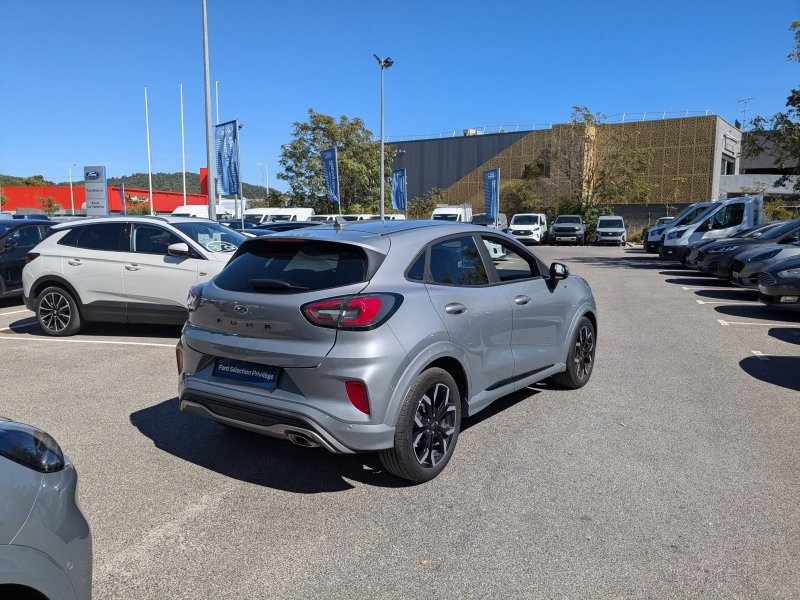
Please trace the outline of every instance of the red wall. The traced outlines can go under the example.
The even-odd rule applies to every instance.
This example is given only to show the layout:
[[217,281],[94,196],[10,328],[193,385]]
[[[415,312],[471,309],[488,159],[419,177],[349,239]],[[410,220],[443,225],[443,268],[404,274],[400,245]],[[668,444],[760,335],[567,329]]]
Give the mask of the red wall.
[[[42,209],[36,198],[50,196],[66,211],[70,211],[70,186],[45,186],[41,187],[25,186],[10,186],[2,188],[2,193],[8,198],[8,202],[2,207],[3,211],[15,211],[20,208]],[[183,205],[183,192],[154,191],[153,196],[154,210],[159,213],[170,213],[179,206]],[[115,186],[108,186],[109,211],[121,212],[122,208],[119,196],[119,188]],[[83,186],[73,186],[74,198],[74,206],[76,210],[82,209],[85,201],[85,191]],[[186,203],[192,205],[203,205],[208,203],[206,195],[198,194],[187,194]],[[125,187],[125,195],[149,198],[149,190]]]

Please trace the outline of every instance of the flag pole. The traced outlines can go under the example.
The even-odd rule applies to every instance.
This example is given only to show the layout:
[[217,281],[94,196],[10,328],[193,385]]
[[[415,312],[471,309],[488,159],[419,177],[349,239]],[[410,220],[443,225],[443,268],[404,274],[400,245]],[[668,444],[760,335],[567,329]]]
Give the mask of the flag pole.
[[187,203],[186,180],[185,147],[184,122],[183,86],[181,81],[180,86],[180,96],[181,118],[181,127],[182,149],[182,158],[183,180],[183,205],[185,206]]
[[148,165],[149,195],[150,214],[154,214],[153,205],[153,194],[152,179],[151,158],[150,141],[149,120],[148,101],[147,92],[147,88],[145,85],[144,89],[145,105],[146,121],[147,143]]

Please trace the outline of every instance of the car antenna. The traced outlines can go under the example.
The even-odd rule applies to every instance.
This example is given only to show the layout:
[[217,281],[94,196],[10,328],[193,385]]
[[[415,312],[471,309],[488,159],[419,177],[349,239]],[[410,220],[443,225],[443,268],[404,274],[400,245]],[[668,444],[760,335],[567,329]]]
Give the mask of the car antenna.
[[340,215],[335,217],[333,225],[334,230],[338,231],[347,228],[351,223]]

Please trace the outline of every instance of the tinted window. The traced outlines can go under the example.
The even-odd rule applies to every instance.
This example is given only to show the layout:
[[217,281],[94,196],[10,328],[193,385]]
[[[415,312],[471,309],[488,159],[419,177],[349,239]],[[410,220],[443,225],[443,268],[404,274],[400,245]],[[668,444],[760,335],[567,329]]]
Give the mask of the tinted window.
[[417,259],[409,269],[407,273],[407,278],[412,280],[421,281],[424,279],[425,253],[424,251]]
[[433,282],[439,283],[469,286],[483,285],[489,282],[483,262],[471,236],[460,237],[435,244],[431,248],[430,270]]
[[177,243],[185,243],[183,239],[172,233],[160,227],[144,224],[134,224],[131,246],[131,250],[135,252],[153,254],[168,254],[168,249],[169,245]]
[[41,234],[38,226],[22,227],[6,237],[7,240],[15,240],[17,248],[26,248],[36,246],[41,240]]
[[107,223],[103,224],[89,225],[83,227],[73,245],[80,248],[104,251],[118,251],[120,238],[124,225],[123,223]]
[[68,231],[58,242],[59,245],[75,246],[75,242],[83,227],[76,227],[68,230]]
[[189,237],[205,249],[211,252],[234,252],[247,238],[241,234],[212,221],[196,221],[194,222],[175,223],[173,226],[181,232]]
[[0,224],[0,236],[11,228],[11,224]]
[[582,219],[578,216],[558,216],[555,222],[557,224],[580,224]]
[[527,258],[523,256],[515,249],[510,245],[495,238],[483,238],[483,241],[489,251],[491,257],[495,268],[498,274],[500,281],[510,281],[535,277],[539,275],[538,270],[535,264]]
[[433,215],[433,220],[437,220],[456,221],[458,220],[458,214],[450,213],[438,213]]
[[266,238],[249,244],[246,251],[231,261],[215,279],[215,284],[222,289],[241,292],[275,293],[324,289],[343,286],[365,281],[367,267],[366,256],[360,248],[347,244],[314,240],[293,241],[271,240]]

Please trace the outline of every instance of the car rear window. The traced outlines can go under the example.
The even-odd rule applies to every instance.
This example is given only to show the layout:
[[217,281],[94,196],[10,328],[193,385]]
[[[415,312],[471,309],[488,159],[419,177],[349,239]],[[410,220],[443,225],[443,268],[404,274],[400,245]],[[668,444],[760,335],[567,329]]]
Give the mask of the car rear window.
[[265,239],[247,245],[245,251],[232,260],[214,280],[216,286],[225,290],[240,292],[274,293],[311,291],[344,286],[364,281],[367,273],[367,256],[361,248],[348,244],[316,240],[298,240]]

